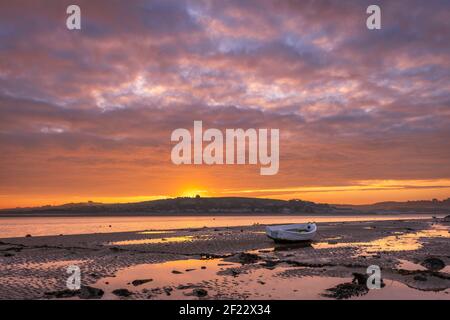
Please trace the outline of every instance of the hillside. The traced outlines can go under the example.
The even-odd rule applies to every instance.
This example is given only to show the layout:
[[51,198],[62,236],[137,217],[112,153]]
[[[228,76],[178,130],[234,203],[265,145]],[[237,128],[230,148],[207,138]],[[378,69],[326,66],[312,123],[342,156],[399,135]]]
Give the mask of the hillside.
[[353,209],[357,211],[365,212],[388,213],[428,213],[433,214],[446,213],[450,213],[450,198],[441,201],[436,199],[430,200],[409,201],[403,202],[381,202],[373,204],[367,205],[336,205],[336,207],[343,208],[349,208]]
[[291,200],[287,201],[283,200],[235,197],[225,197],[221,198],[178,198],[148,201],[133,203],[127,203],[107,204],[91,202],[81,203],[72,203],[56,206],[44,206],[40,207],[8,209],[0,210],[0,215],[38,214],[54,215],[61,214],[65,215],[78,214],[107,215],[130,215],[134,214],[153,215],[185,215],[208,214],[282,214],[321,213],[334,213],[341,210],[327,204],[318,204],[311,202],[296,200]]

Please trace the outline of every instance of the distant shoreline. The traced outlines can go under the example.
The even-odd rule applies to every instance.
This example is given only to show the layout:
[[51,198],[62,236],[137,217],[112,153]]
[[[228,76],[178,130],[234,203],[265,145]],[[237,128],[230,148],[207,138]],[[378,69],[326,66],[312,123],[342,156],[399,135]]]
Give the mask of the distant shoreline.
[[283,216],[322,215],[326,216],[341,215],[355,216],[362,215],[426,214],[435,215],[450,213],[450,199],[443,200],[400,202],[386,202],[360,206],[347,206],[305,201],[299,199],[285,200],[257,198],[233,197],[202,198],[198,196],[194,198],[178,198],[147,201],[132,203],[103,204],[90,201],[83,203],[69,203],[63,205],[8,209],[0,209],[0,217],[30,217],[34,216],[38,217],[75,216],[79,217],[88,216],[96,217],[105,216],[223,216]]
[[101,213],[95,212],[97,213],[0,213],[0,218],[5,218],[9,217],[13,218],[50,217],[208,217],[206,216],[215,217],[240,217],[238,216],[247,217],[267,216],[276,217],[285,217],[290,216],[294,217],[313,216],[325,216],[323,217],[344,216],[354,217],[361,216],[392,216],[390,215],[407,216],[413,215],[422,216],[426,215],[433,216],[445,216],[447,212],[436,213],[422,212],[357,212],[353,213],[349,212],[319,213],[293,213],[289,214],[283,213],[255,213],[255,214],[246,212],[242,213],[190,213],[186,214],[180,213],[144,213],[140,212],[136,213],[113,213],[109,212]]

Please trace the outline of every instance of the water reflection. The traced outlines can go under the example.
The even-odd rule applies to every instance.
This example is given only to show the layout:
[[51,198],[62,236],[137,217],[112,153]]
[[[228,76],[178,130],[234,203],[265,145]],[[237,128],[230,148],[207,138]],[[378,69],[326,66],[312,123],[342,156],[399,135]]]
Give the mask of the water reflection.
[[254,225],[255,223],[264,224],[277,224],[300,223],[309,221],[322,222],[355,221],[409,220],[414,219],[429,219],[431,215],[376,215],[354,216],[323,216],[319,215],[297,216],[177,216],[113,217],[94,217],[90,216],[84,217],[31,217],[27,216],[15,217],[0,217],[0,238],[18,237],[22,237],[28,234],[36,235],[82,234],[138,231],[143,230],[200,228],[205,227],[225,227]]
[[[250,269],[231,276],[226,270],[239,268],[240,264],[236,263],[225,262],[221,259],[200,260],[190,259],[162,263],[137,265],[121,270],[113,277],[103,278],[93,286],[101,288],[105,291],[104,299],[119,299],[111,292],[118,288],[125,288],[133,293],[133,299],[198,299],[192,295],[193,288],[203,288],[209,293],[205,298],[228,299],[232,298],[239,299],[316,299],[321,298],[321,293],[326,289],[351,279],[343,278],[309,276],[297,279],[276,277],[278,273],[287,269],[289,267],[282,267],[272,270],[264,268]],[[135,287],[132,282],[138,279],[151,279],[151,281]]]
[[432,229],[422,230],[417,232],[405,233],[400,233],[371,241],[367,242],[342,242],[338,243],[320,242],[316,242],[312,244],[313,248],[318,249],[340,248],[345,247],[358,247],[360,254],[368,254],[386,251],[411,251],[420,249],[423,245],[422,238],[450,238],[450,235],[448,227],[441,225],[434,225]]
[[109,245],[134,245],[151,244],[170,243],[185,242],[189,242],[194,241],[194,237],[192,236],[178,236],[174,237],[157,238],[149,239],[143,239],[127,240],[112,242],[109,243]]
[[[192,259],[159,263],[135,265],[118,271],[115,276],[101,279],[93,286],[101,288],[105,291],[104,299],[119,299],[112,291],[119,288],[129,290],[132,294],[129,298],[136,299],[197,299],[192,291],[199,288],[206,290],[207,294],[203,299],[328,299],[322,295],[326,289],[334,287],[339,284],[351,282],[352,278],[313,275],[291,276],[284,272],[294,267],[288,266],[279,266],[275,268],[242,268],[239,263],[228,262],[224,263],[224,259],[212,259],[206,260]],[[380,290],[369,290],[368,294],[351,299],[442,299],[448,298],[449,289],[442,292],[425,292],[414,289],[396,281],[386,281],[387,286]]]

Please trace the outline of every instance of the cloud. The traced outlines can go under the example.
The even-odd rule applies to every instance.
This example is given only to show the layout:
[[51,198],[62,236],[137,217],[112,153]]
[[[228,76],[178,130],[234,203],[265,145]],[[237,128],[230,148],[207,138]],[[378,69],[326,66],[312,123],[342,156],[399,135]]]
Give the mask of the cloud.
[[[0,109],[1,193],[23,194],[36,192],[39,188],[49,194],[89,192],[130,196],[137,194],[170,194],[179,186],[180,178],[191,179],[199,174],[208,188],[267,189],[268,185],[280,188],[308,185],[336,186],[370,179],[444,179],[450,177],[450,90],[450,5],[445,1],[377,1],[382,9],[382,30],[369,32],[365,27],[367,1],[136,1],[131,4],[120,1],[78,1],[82,11],[82,31],[67,31],[65,27],[67,1],[21,1],[0,4]],[[205,126],[223,128],[281,128],[281,165],[279,174],[269,179],[258,177],[253,167],[225,168],[173,167],[170,161],[170,131],[182,127],[190,128],[194,120],[202,120]]]

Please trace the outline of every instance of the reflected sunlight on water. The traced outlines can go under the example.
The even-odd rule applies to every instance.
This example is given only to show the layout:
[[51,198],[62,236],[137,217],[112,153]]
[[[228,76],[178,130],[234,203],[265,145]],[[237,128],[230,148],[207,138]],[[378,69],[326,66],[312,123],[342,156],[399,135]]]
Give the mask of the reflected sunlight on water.
[[175,237],[158,238],[150,239],[145,239],[127,240],[112,242],[108,243],[111,245],[130,245],[151,244],[166,243],[185,242],[189,242],[194,240],[195,238],[192,236],[179,236]]
[[0,217],[0,238],[17,237],[24,237],[27,233],[36,236],[40,236],[44,235],[105,233],[116,232],[126,232],[146,230],[153,230],[182,229],[191,228],[247,226],[257,224],[277,224],[300,223],[312,221],[317,222],[372,221],[395,220],[430,219],[431,215],[417,215],[380,215],[346,216],[303,215],[293,216],[167,216],[95,217],[90,216],[78,217]]
[[359,247],[360,254],[366,254],[375,253],[383,251],[411,251],[419,249],[423,246],[421,239],[426,238],[450,238],[449,228],[442,225],[435,225],[432,229],[422,230],[417,232],[405,233],[401,233],[367,242],[346,242],[338,243],[320,242],[312,243],[313,248],[318,249],[340,248],[345,247]]

